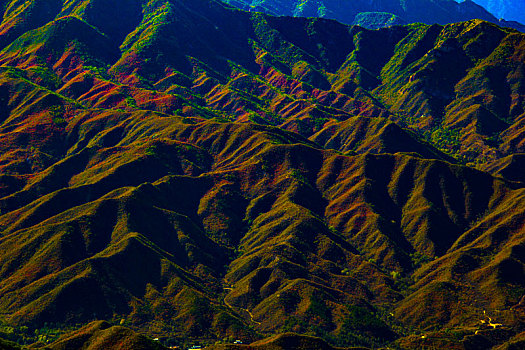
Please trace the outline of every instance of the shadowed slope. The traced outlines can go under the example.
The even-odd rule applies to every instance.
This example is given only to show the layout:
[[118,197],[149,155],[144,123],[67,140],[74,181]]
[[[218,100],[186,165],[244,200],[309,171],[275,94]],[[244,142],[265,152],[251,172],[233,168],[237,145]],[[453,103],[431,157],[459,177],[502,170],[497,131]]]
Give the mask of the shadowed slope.
[[525,154],[517,153],[494,162],[488,164],[483,168],[489,172],[503,177],[509,180],[513,181],[517,181],[525,183],[525,177],[523,173],[523,170],[525,166]]
[[[411,302],[396,283],[397,274],[409,276],[419,266],[418,257],[439,258],[432,266],[455,258],[477,235],[475,230],[489,220],[491,229],[484,234],[488,238],[504,229],[510,233],[503,242],[520,242],[521,227],[512,225],[522,214],[523,190],[512,190],[511,186],[484,173],[438,161],[399,155],[346,157],[316,149],[304,138],[269,127],[237,124],[183,124],[170,117],[156,117],[128,126],[115,146],[92,145],[91,155],[63,189],[39,198],[0,217],[3,285],[0,302],[12,322],[38,325],[47,320],[62,322],[88,321],[91,317],[111,317],[115,312],[137,325],[146,323],[162,332],[164,316],[176,320],[172,329],[197,335],[211,325],[215,331],[226,332],[235,322],[252,324],[265,333],[287,328],[302,332],[319,329],[329,330],[335,341],[344,335],[340,327],[353,317],[353,306],[368,316],[375,305]],[[481,307],[500,309],[518,300],[505,292],[518,281],[502,276],[498,270],[482,264],[472,272],[488,276],[470,283],[484,295],[489,292],[478,282],[493,279],[504,285],[490,288],[490,293],[499,297],[487,305],[485,299],[469,300],[471,305],[461,316],[475,315]],[[379,319],[373,328],[348,328],[359,344],[376,344],[358,337],[373,336],[386,342],[395,336]],[[153,169],[156,161],[171,163],[170,168],[158,168],[151,173],[135,170],[118,173],[121,156],[129,160],[121,166]],[[416,293],[422,293],[433,268],[419,272]],[[195,167],[177,169],[174,153],[181,155],[181,165],[194,156]],[[157,130],[159,141],[141,146],[152,128]],[[111,150],[121,152],[117,158],[105,157],[106,166],[95,159]],[[220,281],[223,277],[227,292],[222,305]],[[136,159],[123,150],[128,147],[142,156]],[[204,174],[196,177],[186,173],[201,168]],[[522,268],[522,262],[512,259],[512,268]],[[168,127],[158,129],[165,119],[172,119]],[[507,211],[515,213],[514,220],[500,213]],[[506,259],[494,250],[494,261]],[[441,319],[443,323],[457,322],[454,317]],[[439,310],[448,310],[451,305],[444,303]],[[91,170],[89,164],[97,164],[98,171]],[[126,173],[132,175],[126,188]],[[428,297],[418,296],[418,305]]]
[[229,9],[216,1],[144,1],[140,16],[134,7],[122,26],[105,23],[111,12],[98,15],[105,1],[66,2],[58,18],[11,41],[0,53],[0,170],[0,312],[11,325],[38,328],[51,322],[59,327],[106,317],[158,336],[218,339],[233,336],[252,342],[263,335],[291,331],[321,336],[334,345],[379,347],[424,328],[458,328],[467,337],[484,330],[480,322],[482,310],[504,326],[505,335],[497,345],[521,332],[520,302],[523,292],[523,248],[524,186],[459,164],[494,164],[493,173],[506,168],[506,156],[520,150],[523,107],[523,35],[479,20],[442,26],[413,25],[372,31],[323,19],[279,18]]
[[9,341],[8,341],[1,339],[0,340],[0,349],[5,350],[18,350],[22,348],[17,344]]
[[[328,124],[346,120],[355,115],[390,118],[403,126],[412,128],[421,137],[463,162],[483,163],[520,150],[523,99],[520,88],[523,79],[522,34],[499,28],[486,22],[472,21],[443,27],[416,25],[373,31],[348,27],[325,20],[276,18],[230,10],[213,1],[179,1],[145,3],[141,19],[131,14],[130,21],[112,29],[104,28],[105,11],[95,11],[103,2],[70,3],[61,13],[81,16],[90,25],[71,17],[65,17],[23,35],[0,53],[0,63],[23,68],[27,78],[66,97],[76,99],[85,107],[131,110],[143,109],[188,116],[217,117],[245,122],[250,121],[277,125],[310,137]],[[129,32],[125,39],[115,39],[125,36],[117,31]]]
[[64,337],[45,348],[53,350],[80,349],[92,350],[113,349],[126,349],[149,350],[165,349],[167,348],[154,341],[123,327],[113,326],[103,321],[94,322],[75,332]]
[[[405,23],[413,23],[444,24],[475,19],[482,19],[505,26],[519,29],[523,31],[525,27],[519,23],[510,21],[499,20],[496,18],[505,18],[509,20],[513,18],[499,15],[495,18],[496,13],[489,8],[490,14],[486,9],[485,3],[492,0],[463,1],[445,0],[410,0],[406,1],[394,0],[373,0],[369,1],[361,0],[348,1],[332,0],[307,0],[303,1],[293,0],[223,0],[223,2],[246,10],[263,12],[277,16],[291,16],[331,18],[350,25],[362,25],[369,28],[386,27],[396,23],[392,23],[392,17],[398,17]],[[484,4],[484,8],[475,3]]]

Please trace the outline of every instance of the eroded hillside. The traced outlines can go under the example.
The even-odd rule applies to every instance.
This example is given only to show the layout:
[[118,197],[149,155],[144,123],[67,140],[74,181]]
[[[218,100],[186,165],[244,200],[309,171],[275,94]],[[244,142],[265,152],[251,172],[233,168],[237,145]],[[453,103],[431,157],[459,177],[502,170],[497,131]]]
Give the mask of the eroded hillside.
[[[3,1],[0,61],[0,312],[7,325],[37,329],[87,323],[101,318],[163,338],[222,339],[229,336],[254,341],[268,335],[290,331],[320,336],[335,346],[381,346],[395,341],[407,349],[421,346],[420,332],[428,332],[430,341],[443,338],[464,348],[486,340],[493,346],[519,340],[523,325],[525,192],[519,169],[523,148],[525,35],[478,20],[446,25],[410,25],[372,31],[322,19],[280,18],[229,9],[219,2],[202,0],[122,1],[111,7],[109,1]],[[145,341],[126,330],[93,323],[86,332],[126,333],[134,341]],[[502,325],[487,327],[486,316]]]

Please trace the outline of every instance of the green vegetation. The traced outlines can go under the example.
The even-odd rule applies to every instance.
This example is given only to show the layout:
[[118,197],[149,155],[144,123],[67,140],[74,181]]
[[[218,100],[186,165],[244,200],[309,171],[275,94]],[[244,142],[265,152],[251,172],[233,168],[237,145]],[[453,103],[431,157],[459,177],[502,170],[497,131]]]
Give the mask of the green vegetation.
[[[348,313],[343,322],[336,341],[339,346],[367,346],[374,347],[379,345],[386,340],[391,339],[394,335],[387,325],[365,308],[358,306],[352,305],[347,307]],[[377,336],[370,336],[373,334]]]
[[[453,340],[458,348],[495,330],[494,347],[515,341],[520,325],[519,303],[523,293],[523,227],[525,201],[522,166],[523,63],[525,36],[479,20],[446,25],[411,24],[374,31],[321,19],[278,17],[240,11],[213,1],[124,1],[110,5],[103,0],[73,1],[5,1],[0,54],[0,302],[0,337],[23,344],[38,341],[52,350],[83,346],[91,350],[121,348],[156,349],[166,345],[217,344],[217,349],[234,349],[237,338],[256,349],[289,349],[288,341],[300,348],[330,349],[334,346],[436,348]],[[299,14],[328,17],[335,13],[328,1],[303,1],[292,9]],[[396,19],[393,15],[376,13],[364,16],[377,24]],[[479,323],[483,311],[501,326]],[[126,16],[110,18],[122,9]]]
[[0,320],[0,342],[2,338],[10,341],[16,344],[23,345],[29,345],[37,342],[46,343],[51,343],[55,341],[60,337],[81,327],[80,325],[72,326],[67,326],[56,324],[46,324],[40,328],[31,328],[27,326],[12,326],[3,320]]

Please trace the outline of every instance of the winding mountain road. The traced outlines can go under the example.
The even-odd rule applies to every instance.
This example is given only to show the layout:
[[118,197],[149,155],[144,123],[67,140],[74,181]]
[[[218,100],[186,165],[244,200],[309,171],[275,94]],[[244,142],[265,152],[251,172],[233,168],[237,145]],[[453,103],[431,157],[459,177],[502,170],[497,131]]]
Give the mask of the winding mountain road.
[[[240,310],[248,314],[251,322],[257,325],[259,325],[262,323],[255,320],[253,314],[247,309],[239,307],[234,306],[229,303],[226,298],[227,294],[226,294],[223,300],[224,300],[224,304],[229,308],[235,311],[236,310]],[[224,290],[232,290],[232,288],[230,287],[223,287]]]

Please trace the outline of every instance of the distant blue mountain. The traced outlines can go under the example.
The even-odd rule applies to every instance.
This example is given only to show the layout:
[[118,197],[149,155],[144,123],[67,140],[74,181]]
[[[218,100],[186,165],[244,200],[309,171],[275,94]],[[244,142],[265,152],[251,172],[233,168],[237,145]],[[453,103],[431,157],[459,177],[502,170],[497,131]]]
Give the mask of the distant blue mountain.
[[[501,21],[483,7],[470,0],[350,0],[221,0],[224,2],[242,9],[267,13],[273,15],[305,17],[322,17],[334,19],[346,24],[356,24],[370,28],[386,27],[395,24],[420,22],[430,24],[438,23],[445,24],[475,19],[480,19],[499,24],[499,25],[525,31],[525,26],[514,22]],[[475,0],[479,2],[504,2],[504,0]],[[525,0],[510,0],[522,4]]]

